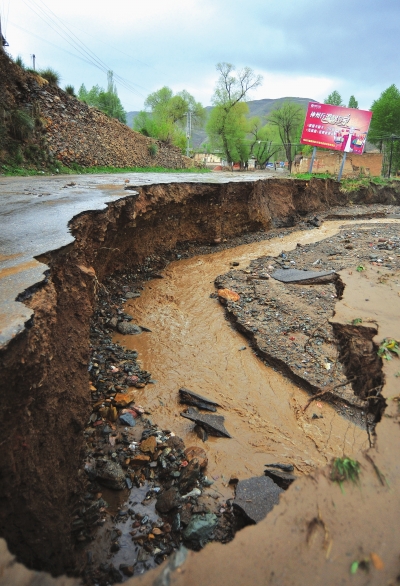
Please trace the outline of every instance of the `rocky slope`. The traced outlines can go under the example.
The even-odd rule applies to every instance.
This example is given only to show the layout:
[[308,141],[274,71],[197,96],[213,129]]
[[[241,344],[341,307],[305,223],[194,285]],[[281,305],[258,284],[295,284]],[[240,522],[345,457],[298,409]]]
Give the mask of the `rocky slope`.
[[160,166],[168,168],[186,168],[192,166],[192,162],[181,154],[180,150],[164,143],[146,137],[133,131],[125,125],[69,95],[58,87],[52,86],[40,77],[23,70],[10,60],[5,53],[0,52],[0,79],[6,81],[2,86],[0,96],[0,109],[2,121],[0,125],[0,163],[6,164],[12,161],[22,164],[29,163],[39,166],[60,163],[69,167],[74,163],[84,166],[102,166],[131,167]]

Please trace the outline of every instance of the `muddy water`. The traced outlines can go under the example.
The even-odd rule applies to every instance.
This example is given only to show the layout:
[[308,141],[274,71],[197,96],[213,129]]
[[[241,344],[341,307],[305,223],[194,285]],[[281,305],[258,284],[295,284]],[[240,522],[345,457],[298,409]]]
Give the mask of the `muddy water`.
[[[248,346],[245,338],[231,328],[225,317],[224,310],[217,300],[209,297],[215,290],[213,283],[216,276],[229,270],[232,260],[240,263],[239,268],[245,268],[251,260],[264,255],[277,255],[283,250],[293,249],[297,243],[312,243],[336,234],[340,226],[358,222],[327,222],[318,230],[294,233],[281,238],[241,246],[213,254],[171,263],[164,272],[164,279],[148,281],[140,298],[128,301],[124,309],[133,315],[135,322],[153,330],[138,336],[115,336],[121,344],[138,351],[144,368],[150,372],[157,383],[137,392],[137,402],[150,411],[152,420],[163,428],[172,430],[184,439],[186,446],[199,445],[207,450],[209,461],[207,474],[216,480],[214,487],[225,496],[231,495],[227,484],[231,477],[242,478],[262,474],[265,463],[280,462],[292,462],[299,473],[309,472],[312,468],[326,464],[334,456],[353,456],[368,445],[366,432],[341,416],[327,403],[317,402],[303,414],[302,409],[309,397],[307,393],[263,363]],[[179,416],[184,407],[177,403],[178,390],[182,385],[221,404],[219,412],[225,416],[225,425],[233,439],[211,438],[204,444],[193,431],[193,423]],[[313,412],[324,417],[312,420]]]

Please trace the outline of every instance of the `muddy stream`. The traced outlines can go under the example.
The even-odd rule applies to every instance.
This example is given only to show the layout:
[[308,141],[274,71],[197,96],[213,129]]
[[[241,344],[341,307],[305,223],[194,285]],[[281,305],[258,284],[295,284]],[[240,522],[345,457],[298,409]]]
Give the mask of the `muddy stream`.
[[[266,255],[275,256],[294,249],[298,243],[311,244],[335,236],[341,227],[362,224],[364,231],[381,223],[399,223],[386,217],[381,220],[328,221],[313,231],[298,231],[284,236],[173,262],[162,273],[163,277],[147,281],[139,298],[129,299],[124,306],[124,311],[132,315],[134,323],[151,330],[137,335],[114,334],[113,340],[128,349],[138,351],[140,367],[150,372],[153,383],[135,391],[135,404],[143,406],[152,423],[182,438],[186,447],[197,446],[207,451],[208,463],[205,473],[213,483],[200,499],[204,506],[224,511],[225,501],[234,497],[234,485],[229,480],[263,476],[265,463],[293,463],[295,475],[306,474],[329,463],[333,457],[347,456],[356,458],[360,451],[369,447],[368,435],[364,428],[342,415],[329,403],[316,400],[310,408],[302,412],[311,395],[263,362],[249,345],[248,340],[234,329],[226,318],[225,309],[214,296],[216,277],[232,269],[232,263],[239,263],[237,269],[246,269],[251,261]],[[154,555],[165,555],[158,547],[140,547],[131,530],[144,522],[160,526],[161,520],[155,508],[155,500],[146,498],[148,486],[146,481],[141,487],[117,491],[102,488],[102,496],[108,504],[108,517],[89,547],[93,567],[112,567],[121,569],[117,581],[124,581],[128,576],[141,574],[159,563]],[[194,423],[180,416],[187,407],[178,403],[178,389],[185,387],[220,404],[217,412],[225,417],[224,424],[232,438],[210,437],[203,443],[194,430]],[[128,516],[133,508],[136,515],[133,526]],[[118,539],[118,548],[110,548],[110,541]]]
[[[230,478],[243,478],[262,475],[265,463],[280,462],[292,463],[297,473],[308,473],[312,468],[326,465],[333,456],[354,456],[369,444],[366,431],[338,414],[330,404],[316,401],[313,408],[303,414],[302,410],[310,395],[270,367],[265,365],[248,345],[246,338],[232,328],[225,318],[224,308],[210,294],[215,292],[214,281],[217,276],[231,269],[231,262],[239,262],[239,268],[245,268],[251,260],[267,254],[274,255],[294,248],[298,242],[305,244],[315,242],[335,235],[341,226],[359,222],[330,221],[317,230],[294,233],[267,241],[244,245],[212,254],[174,262],[165,269],[163,278],[147,282],[140,298],[127,301],[124,309],[133,316],[135,323],[145,326],[152,331],[135,336],[115,335],[114,340],[127,347],[138,351],[143,368],[151,372],[157,383],[138,390],[136,402],[147,407],[153,422],[183,438],[186,446],[200,446],[206,449],[209,460],[207,474],[216,481],[213,487],[225,498],[232,497],[232,489],[228,484]],[[178,403],[178,389],[183,386],[208,397],[221,405],[219,412],[225,416],[225,425],[233,439],[211,438],[204,444],[193,430],[193,423],[179,416],[184,407]],[[313,412],[324,417],[312,418]]]

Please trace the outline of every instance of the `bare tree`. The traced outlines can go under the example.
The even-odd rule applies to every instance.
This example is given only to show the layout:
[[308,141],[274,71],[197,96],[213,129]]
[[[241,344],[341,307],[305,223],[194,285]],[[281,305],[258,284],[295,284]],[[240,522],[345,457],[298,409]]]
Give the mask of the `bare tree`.
[[212,100],[214,107],[210,115],[207,125],[207,131],[212,143],[223,150],[228,162],[245,161],[248,157],[247,148],[244,141],[246,133],[246,116],[248,108],[245,102],[250,90],[258,88],[262,81],[262,76],[255,74],[251,68],[247,67],[235,72],[235,68],[231,63],[217,63],[216,69],[220,73]]
[[270,124],[277,127],[281,141],[283,145],[288,163],[289,172],[291,172],[292,164],[293,160],[292,155],[292,145],[300,126],[304,119],[304,112],[300,105],[289,102],[285,102],[282,106],[271,112],[268,118]]

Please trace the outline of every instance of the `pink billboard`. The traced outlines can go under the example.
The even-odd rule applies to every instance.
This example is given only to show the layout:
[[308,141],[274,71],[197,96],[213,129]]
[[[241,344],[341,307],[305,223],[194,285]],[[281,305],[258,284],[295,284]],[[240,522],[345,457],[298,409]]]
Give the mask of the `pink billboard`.
[[303,144],[349,153],[362,154],[364,150],[367,134],[372,116],[372,112],[363,110],[310,102],[308,108],[302,134],[300,141]]

